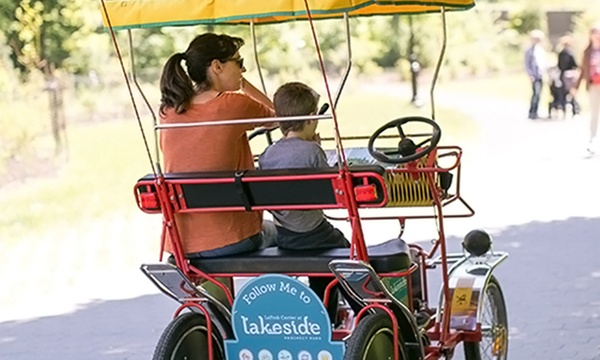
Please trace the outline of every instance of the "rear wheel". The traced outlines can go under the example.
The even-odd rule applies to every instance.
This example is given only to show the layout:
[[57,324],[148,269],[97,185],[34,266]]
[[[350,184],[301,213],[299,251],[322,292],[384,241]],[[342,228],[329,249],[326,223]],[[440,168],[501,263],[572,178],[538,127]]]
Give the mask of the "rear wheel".
[[214,325],[212,328],[213,359],[210,359],[208,355],[208,331],[206,318],[202,315],[197,313],[185,313],[172,320],[161,336],[154,352],[153,360],[225,360],[223,341],[222,337]]
[[480,342],[467,342],[464,344],[465,360],[504,360],[507,358],[508,342],[508,328],[506,306],[502,292],[498,281],[492,276],[489,282],[485,287],[482,308],[481,326],[482,338]]
[[367,316],[361,320],[353,331],[351,336],[348,340],[344,360],[394,360],[394,348],[397,347],[399,351],[399,359],[406,360],[404,343],[403,343],[400,332],[398,332],[398,339],[394,339],[394,333],[391,320],[388,314],[384,313],[378,313],[376,314]]

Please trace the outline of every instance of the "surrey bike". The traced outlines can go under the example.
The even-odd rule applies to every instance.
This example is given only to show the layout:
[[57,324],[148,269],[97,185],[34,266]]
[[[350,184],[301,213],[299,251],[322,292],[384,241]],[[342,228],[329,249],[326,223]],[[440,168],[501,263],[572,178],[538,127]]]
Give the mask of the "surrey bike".
[[[265,1],[245,0],[101,0],[104,20],[121,58],[114,31],[146,27],[206,24],[248,24],[254,47],[255,61],[261,77],[254,27],[294,20],[306,20],[311,29],[331,111],[302,119],[333,120],[335,150],[328,153],[331,168],[317,169],[253,170],[242,173],[162,173],[157,148],[155,160],[144,136],[153,172],[139,180],[134,188],[136,203],[143,212],[163,215],[162,249],[169,233],[173,255],[166,262],[142,265],[141,269],[162,292],[180,303],[171,322],[164,331],[155,350],[154,359],[329,360],[432,359],[451,358],[457,345],[463,342],[466,359],[506,359],[508,344],[507,312],[500,285],[492,270],[509,255],[492,250],[491,237],[482,230],[470,231],[463,240],[463,253],[447,254],[444,219],[474,215],[473,211],[460,194],[461,147],[439,145],[441,130],[435,119],[434,89],[446,45],[445,12],[472,8],[473,0],[408,1],[344,0]],[[370,136],[351,138],[365,143],[364,147],[344,148],[342,142],[349,139],[340,135],[336,107],[351,68],[350,18],[362,16],[429,13],[438,12],[442,17],[444,42],[431,88],[432,117],[403,117],[384,124]],[[269,210],[304,210],[308,209],[343,209],[352,229],[351,248],[322,251],[289,251],[273,248],[224,258],[188,259],[183,252],[174,214],[186,212]],[[431,249],[404,242],[400,237],[372,246],[366,246],[361,222],[396,219],[403,228],[407,219],[435,218],[438,236]],[[338,17],[344,24],[347,40],[347,65],[335,94],[330,91],[313,21]],[[322,301],[297,276],[332,276],[336,277],[329,285]],[[332,325],[325,308],[336,287],[343,293],[336,323]],[[443,282],[438,297],[432,299],[427,292],[428,272],[440,270]],[[133,85],[140,89],[132,65],[132,77],[124,76],[131,94]],[[253,277],[242,288],[234,288],[233,277]],[[377,146],[378,139],[398,139],[398,146]],[[361,310],[354,314],[347,307],[347,298],[359,303]],[[178,125],[158,125],[153,115],[155,134]],[[445,213],[450,204],[462,208],[462,212]],[[380,209],[380,216],[365,215],[367,209]],[[432,213],[414,213],[414,209],[433,209]],[[271,142],[269,130],[261,130],[251,135],[266,134]],[[228,121],[215,121],[208,125],[227,125]],[[299,119],[275,118],[274,122]],[[151,112],[154,107],[143,97]],[[134,46],[130,43],[132,63]]]

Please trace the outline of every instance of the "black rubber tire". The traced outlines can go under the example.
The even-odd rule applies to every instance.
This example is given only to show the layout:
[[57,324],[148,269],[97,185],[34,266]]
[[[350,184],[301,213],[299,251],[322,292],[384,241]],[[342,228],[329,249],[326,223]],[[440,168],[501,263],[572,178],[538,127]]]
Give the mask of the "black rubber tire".
[[208,354],[208,346],[207,323],[206,319],[203,315],[196,313],[188,312],[181,315],[171,321],[161,336],[154,352],[153,360],[225,360],[224,347],[223,338],[215,326],[212,327],[213,339],[213,359],[209,359]]
[[344,360],[394,360],[394,345],[398,346],[400,356],[399,360],[406,360],[406,350],[400,332],[398,332],[399,339],[393,340],[393,333],[392,322],[388,314],[384,313],[378,313],[373,315],[369,315],[361,319],[347,342]]
[[[489,282],[484,289],[485,293],[482,306],[484,306],[483,313],[483,318],[489,317],[493,317],[492,324],[482,324],[482,327],[490,326],[491,328],[487,333],[482,329],[482,342],[464,342],[464,352],[466,360],[480,360],[484,359],[503,360],[507,360],[508,342],[508,322],[505,302],[500,285],[496,278],[492,276]],[[494,351],[494,344],[497,340],[498,349]]]

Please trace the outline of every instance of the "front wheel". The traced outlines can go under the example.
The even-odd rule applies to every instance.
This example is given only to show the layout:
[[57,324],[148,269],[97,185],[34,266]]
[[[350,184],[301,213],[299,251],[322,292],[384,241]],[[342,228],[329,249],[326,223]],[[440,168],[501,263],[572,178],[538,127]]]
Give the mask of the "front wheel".
[[225,360],[223,338],[214,325],[212,328],[212,335],[213,355],[212,359],[208,355],[208,330],[206,318],[201,314],[189,312],[181,315],[172,320],[161,336],[158,343],[153,356],[153,360],[220,360]]
[[369,315],[359,321],[347,343],[344,360],[394,360],[394,348],[397,347],[399,351],[399,360],[406,359],[406,353],[400,332],[398,331],[398,339],[394,339],[394,333],[391,320],[388,314],[384,313],[378,313],[373,315]]
[[485,359],[502,360],[506,360],[508,347],[508,325],[506,307],[505,301],[498,281],[492,276],[484,291],[482,309],[481,326],[482,338],[480,342],[466,342],[464,346],[465,360],[480,360]]

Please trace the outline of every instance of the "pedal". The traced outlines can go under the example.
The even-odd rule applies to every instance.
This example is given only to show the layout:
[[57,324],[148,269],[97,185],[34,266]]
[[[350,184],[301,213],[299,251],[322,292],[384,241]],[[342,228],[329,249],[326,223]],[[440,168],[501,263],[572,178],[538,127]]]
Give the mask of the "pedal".
[[329,266],[341,285],[348,294],[357,301],[361,303],[375,302],[386,303],[391,302],[391,295],[387,294],[386,288],[370,265],[361,261],[349,260],[335,260],[330,262]]
[[183,302],[192,300],[197,301],[205,301],[207,298],[203,292],[199,289],[182,273],[180,269],[170,264],[144,264],[139,268],[160,290],[168,296],[179,302]]
[[225,314],[230,314],[229,309],[204,289],[193,284],[183,273],[180,269],[170,264],[143,264],[140,269],[164,294],[181,303],[190,302],[209,302],[217,307]]

